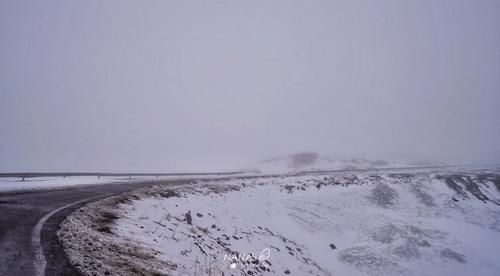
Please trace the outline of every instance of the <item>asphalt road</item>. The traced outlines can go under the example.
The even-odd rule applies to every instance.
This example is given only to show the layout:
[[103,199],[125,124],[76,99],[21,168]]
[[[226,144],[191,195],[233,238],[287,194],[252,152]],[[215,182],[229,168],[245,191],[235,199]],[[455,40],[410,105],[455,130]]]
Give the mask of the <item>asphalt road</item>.
[[[99,185],[89,185],[53,190],[44,190],[25,192],[0,193],[0,275],[26,276],[33,275],[78,275],[74,269],[69,265],[62,249],[56,236],[56,232],[60,224],[68,214],[87,203],[104,197],[129,191],[138,188],[161,184],[166,185],[175,185],[189,183],[189,179],[149,182],[131,183],[118,183]],[[42,225],[39,221],[55,210],[82,200],[89,200],[63,209],[52,214]],[[33,236],[36,231],[37,223],[40,227],[40,242],[41,248],[35,248]],[[44,254],[46,261],[45,270],[40,271],[39,252]]]

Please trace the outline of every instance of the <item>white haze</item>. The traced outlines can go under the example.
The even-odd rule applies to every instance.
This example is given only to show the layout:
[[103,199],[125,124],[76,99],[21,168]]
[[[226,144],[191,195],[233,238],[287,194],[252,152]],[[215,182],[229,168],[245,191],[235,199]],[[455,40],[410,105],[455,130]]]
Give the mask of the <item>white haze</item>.
[[193,171],[238,169],[261,159],[302,151],[314,151],[336,158],[412,159],[422,161],[460,163],[500,163],[500,1],[433,1],[97,1],[16,1],[0,0],[0,171]]

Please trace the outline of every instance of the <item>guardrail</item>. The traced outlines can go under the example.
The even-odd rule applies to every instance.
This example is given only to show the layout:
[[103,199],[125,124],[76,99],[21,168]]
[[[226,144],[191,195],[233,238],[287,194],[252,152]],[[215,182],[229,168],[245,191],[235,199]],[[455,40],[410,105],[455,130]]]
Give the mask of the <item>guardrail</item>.
[[59,177],[86,176],[96,176],[98,179],[102,177],[127,177],[130,179],[133,177],[140,177],[149,176],[157,178],[161,176],[202,176],[206,175],[225,176],[236,175],[246,173],[242,171],[237,171],[235,172],[208,172],[186,173],[188,172],[180,173],[111,173],[89,172],[52,172],[48,173],[34,172],[27,172],[5,173],[0,173],[0,178],[5,177],[21,178],[23,182],[26,178],[44,177]]

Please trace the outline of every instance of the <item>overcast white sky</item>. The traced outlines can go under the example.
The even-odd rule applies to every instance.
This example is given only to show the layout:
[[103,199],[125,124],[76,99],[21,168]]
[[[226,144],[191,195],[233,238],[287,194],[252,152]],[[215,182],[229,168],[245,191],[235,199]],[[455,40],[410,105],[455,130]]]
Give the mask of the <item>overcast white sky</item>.
[[315,151],[335,157],[399,158],[460,163],[483,162],[500,162],[500,1],[429,0],[425,1],[208,1],[32,1],[0,0],[0,171],[100,170],[107,171],[192,171],[237,169],[260,159],[302,151]]

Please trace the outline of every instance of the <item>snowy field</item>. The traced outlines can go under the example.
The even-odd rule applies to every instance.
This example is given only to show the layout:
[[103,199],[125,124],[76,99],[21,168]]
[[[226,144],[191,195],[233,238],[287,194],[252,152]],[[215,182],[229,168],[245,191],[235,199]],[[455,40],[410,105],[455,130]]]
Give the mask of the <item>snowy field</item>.
[[130,178],[126,176],[102,176],[98,178],[97,176],[70,176],[64,177],[60,176],[56,177],[32,177],[23,179],[19,177],[0,177],[0,192],[19,191],[49,189],[61,188],[73,186],[86,185],[91,185],[113,183],[125,183],[162,180],[170,180],[192,178],[202,178],[206,179],[219,178],[222,176],[210,175],[172,175],[170,176],[159,176],[158,178],[154,176],[134,176]]
[[41,177],[25,178],[24,182],[22,178],[16,177],[4,177],[0,178],[0,192],[5,191],[33,190],[36,189],[47,189],[64,187],[69,186],[81,185],[110,183],[123,181],[127,181],[127,179],[123,177],[120,178],[116,177],[103,177],[99,178],[96,176],[73,176],[65,177],[59,176],[61,177]]
[[75,212],[64,221],[58,234],[72,262],[83,274],[148,275],[256,275],[264,274],[327,275],[499,275],[498,249],[500,245],[500,170],[473,170],[466,172],[420,172],[335,174],[316,176],[284,177],[202,181],[192,185],[166,188],[159,187],[129,193],[90,204]]

